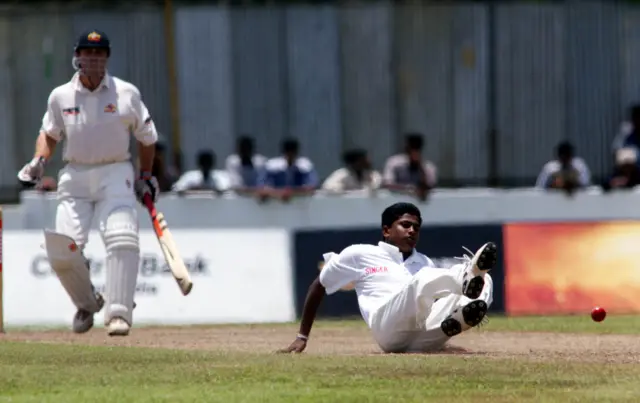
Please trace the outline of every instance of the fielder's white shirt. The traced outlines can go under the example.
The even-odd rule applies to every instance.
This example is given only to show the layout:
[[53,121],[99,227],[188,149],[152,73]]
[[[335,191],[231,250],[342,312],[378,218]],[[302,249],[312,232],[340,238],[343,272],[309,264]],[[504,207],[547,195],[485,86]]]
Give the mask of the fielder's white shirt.
[[370,325],[369,320],[370,314],[404,288],[418,271],[425,267],[435,268],[434,263],[426,256],[414,250],[411,256],[405,260],[398,248],[385,242],[379,242],[378,245],[358,244],[347,247],[340,254],[330,253],[324,254],[325,264],[319,276],[319,280],[329,295],[350,284],[354,284],[361,313],[366,323]]
[[77,72],[70,81],[54,89],[49,96],[47,110],[43,118],[41,131],[57,141],[64,140],[63,160],[67,162],[92,165],[128,161],[131,157],[129,147],[131,134],[143,144],[150,145],[156,143],[158,136],[155,126],[136,86],[130,83],[107,74],[97,89],[91,92],[81,84]]

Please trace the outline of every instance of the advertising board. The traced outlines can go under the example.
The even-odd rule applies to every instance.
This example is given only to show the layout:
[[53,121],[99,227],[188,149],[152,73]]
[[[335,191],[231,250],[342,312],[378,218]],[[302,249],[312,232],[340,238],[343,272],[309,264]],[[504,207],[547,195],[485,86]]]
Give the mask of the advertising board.
[[[173,234],[179,250],[191,274],[194,284],[192,292],[187,296],[182,295],[166,264],[155,236],[151,231],[140,231],[141,257],[135,300],[137,305],[133,315],[135,324],[192,324],[286,322],[295,318],[292,294],[292,276],[289,248],[289,234],[283,230],[186,230],[174,229]],[[44,237],[42,231],[4,231],[4,320],[6,326],[53,326],[70,325],[75,309],[48,263],[43,245]],[[105,251],[98,232],[92,232],[84,254],[91,262],[91,276],[96,289],[104,291],[106,278]],[[103,325],[102,314],[96,316],[96,325]]]
[[506,278],[505,286],[507,314],[515,315],[586,314],[597,304],[606,307],[607,311],[617,313],[640,313],[640,264],[638,258],[640,231],[640,221],[611,221],[607,222],[538,223],[512,223],[504,226]]

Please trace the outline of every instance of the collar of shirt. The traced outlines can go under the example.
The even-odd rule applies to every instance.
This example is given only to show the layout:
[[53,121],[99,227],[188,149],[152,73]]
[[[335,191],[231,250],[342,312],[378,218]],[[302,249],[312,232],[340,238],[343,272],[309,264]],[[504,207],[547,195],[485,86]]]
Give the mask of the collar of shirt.
[[388,253],[396,260],[402,263],[413,263],[419,261],[418,253],[414,247],[413,252],[405,261],[402,254],[398,248],[386,242],[380,241],[378,244],[379,247]]
[[[76,72],[72,78],[71,81],[76,91],[88,93],[92,91],[90,91],[81,83],[80,78],[80,73]],[[99,90],[103,88],[109,88],[111,84],[111,76],[105,70],[105,75],[103,79],[96,90]]]

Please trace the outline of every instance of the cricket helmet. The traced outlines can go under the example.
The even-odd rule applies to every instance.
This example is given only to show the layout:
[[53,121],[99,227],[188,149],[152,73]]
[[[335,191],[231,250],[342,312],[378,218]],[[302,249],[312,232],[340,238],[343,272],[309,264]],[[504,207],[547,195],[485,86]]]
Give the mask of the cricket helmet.
[[74,49],[74,53],[78,53],[82,49],[89,49],[94,48],[107,50],[107,56],[110,56],[111,47],[109,38],[104,32],[97,30],[91,30],[83,33],[79,36],[76,42]]

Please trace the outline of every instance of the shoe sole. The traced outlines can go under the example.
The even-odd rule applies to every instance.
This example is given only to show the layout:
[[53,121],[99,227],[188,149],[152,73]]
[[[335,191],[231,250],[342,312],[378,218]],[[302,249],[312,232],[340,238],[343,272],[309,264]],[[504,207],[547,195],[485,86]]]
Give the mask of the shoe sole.
[[[474,327],[480,324],[486,315],[488,307],[485,301],[480,300],[478,301],[473,301],[466,305],[462,310],[463,322],[470,327]],[[452,337],[462,333],[462,324],[457,319],[450,317],[441,322],[441,328],[447,337]]]
[[121,336],[120,337],[129,335],[129,331],[123,331],[120,330],[116,331],[108,332],[108,336],[115,337]]
[[128,336],[129,332],[130,332],[130,328],[125,328],[121,327],[123,328],[107,329],[107,332],[108,336]]
[[[483,250],[478,258],[475,266],[482,271],[488,271],[494,268],[497,263],[497,247],[494,243],[490,242]],[[483,276],[477,276],[469,280],[464,283],[464,295],[471,299],[475,299],[479,298],[484,287],[485,282]]]
[[480,270],[484,271],[488,271],[494,268],[497,263],[497,246],[491,241],[484,249],[481,253],[476,263],[476,265]]

